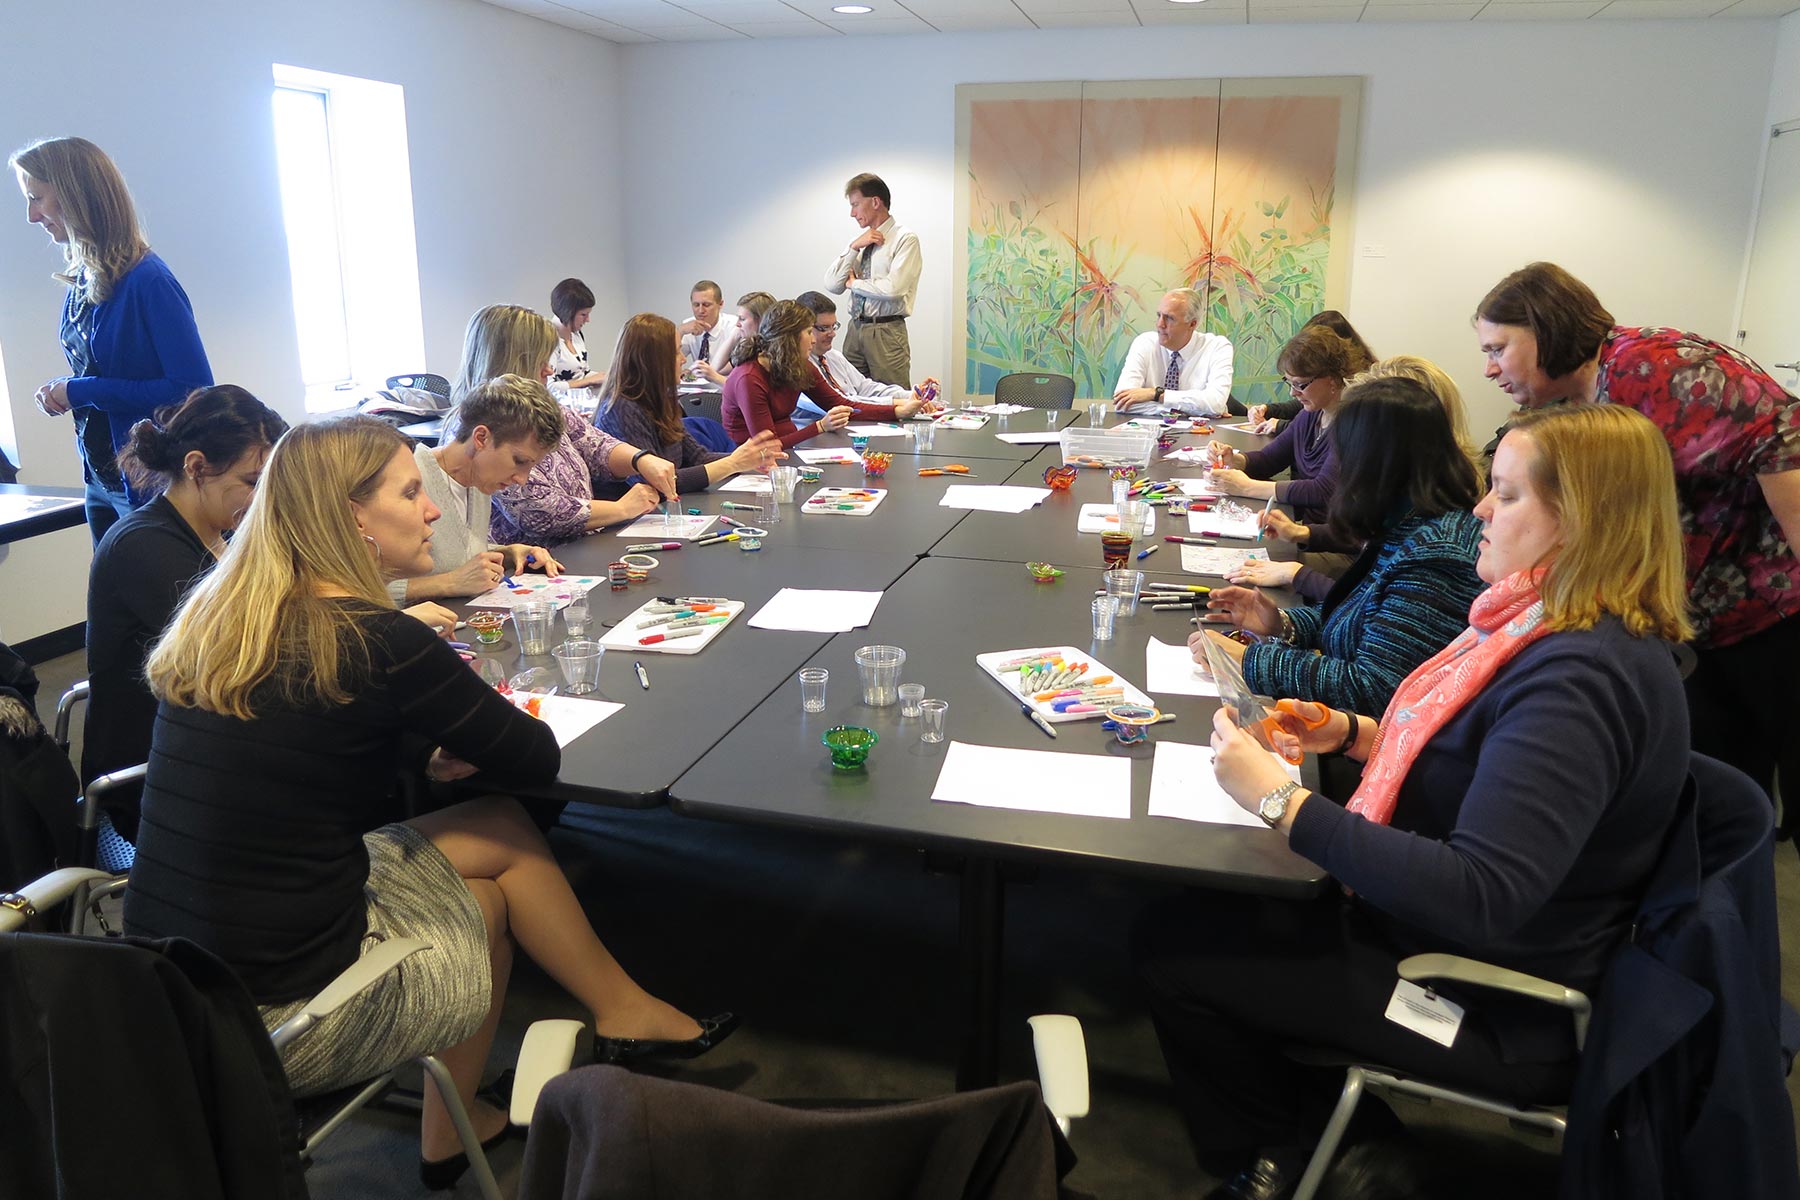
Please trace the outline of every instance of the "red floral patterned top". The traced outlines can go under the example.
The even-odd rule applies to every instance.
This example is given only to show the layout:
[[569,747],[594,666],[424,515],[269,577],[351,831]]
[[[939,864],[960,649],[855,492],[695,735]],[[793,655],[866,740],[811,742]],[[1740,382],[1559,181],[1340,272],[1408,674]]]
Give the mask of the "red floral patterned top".
[[1800,612],[1800,566],[1761,490],[1758,476],[1800,469],[1800,402],[1747,357],[1735,350],[1691,333],[1665,328],[1617,326],[1600,350],[1596,400],[1629,406],[1651,419],[1664,433],[1672,450],[1686,547],[1687,572],[1698,646],[1713,647],[1733,644]]

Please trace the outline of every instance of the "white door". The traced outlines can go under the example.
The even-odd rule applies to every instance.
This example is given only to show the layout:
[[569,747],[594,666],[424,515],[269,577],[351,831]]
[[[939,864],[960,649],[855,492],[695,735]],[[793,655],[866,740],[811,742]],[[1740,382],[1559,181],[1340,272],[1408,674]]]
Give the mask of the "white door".
[[1769,146],[1739,328],[1738,347],[1792,391],[1800,379],[1800,120],[1776,126]]

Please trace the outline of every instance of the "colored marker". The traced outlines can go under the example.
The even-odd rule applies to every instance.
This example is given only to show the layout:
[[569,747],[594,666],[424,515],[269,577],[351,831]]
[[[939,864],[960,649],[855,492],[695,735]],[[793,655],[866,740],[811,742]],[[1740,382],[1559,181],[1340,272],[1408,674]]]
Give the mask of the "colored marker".
[[698,635],[705,632],[704,628],[696,627],[659,634],[652,635],[638,640],[639,645],[650,645],[674,639]]
[[703,546],[735,541],[739,540],[740,535],[736,531],[728,533],[715,535],[702,539],[698,539],[693,543],[697,546]]
[[721,504],[722,508],[736,511],[737,510],[762,512],[764,508],[760,505],[749,504],[727,501]]
[[634,661],[634,669],[641,686],[642,690],[649,690],[650,685],[646,671],[642,663],[638,661]]
[[684,543],[680,541],[661,541],[663,542],[643,543],[628,545],[625,552],[630,553],[643,553],[661,550],[665,551],[678,550],[683,548]]
[[1048,736],[1054,739],[1059,736],[1052,725],[1042,715],[1031,708],[1029,704],[1021,705],[1021,711]]
[[1140,552],[1136,555],[1136,560],[1141,561],[1146,558],[1160,548],[1160,546],[1154,545]]
[[1275,498],[1273,492],[1267,499],[1259,521],[1256,540],[1263,541],[1266,529],[1266,524]]
[[1164,542],[1192,545],[1212,546],[1217,544],[1213,539],[1221,535],[1208,531],[1208,537],[1198,537],[1171,535],[1165,535]]
[[519,586],[515,580],[509,576],[503,575],[500,582],[503,586],[515,589]]

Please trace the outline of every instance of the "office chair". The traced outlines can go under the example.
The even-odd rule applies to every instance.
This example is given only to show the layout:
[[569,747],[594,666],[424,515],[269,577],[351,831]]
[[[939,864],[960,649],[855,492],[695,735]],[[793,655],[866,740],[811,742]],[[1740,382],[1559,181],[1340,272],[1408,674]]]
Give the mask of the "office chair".
[[1076,386],[1073,378],[1065,375],[1034,372],[1014,372],[1001,377],[996,384],[993,400],[994,404],[1014,404],[1037,409],[1068,409],[1072,407]]
[[450,382],[443,376],[430,373],[413,373],[389,377],[385,382],[385,388],[410,388],[429,392],[447,401],[451,393]]

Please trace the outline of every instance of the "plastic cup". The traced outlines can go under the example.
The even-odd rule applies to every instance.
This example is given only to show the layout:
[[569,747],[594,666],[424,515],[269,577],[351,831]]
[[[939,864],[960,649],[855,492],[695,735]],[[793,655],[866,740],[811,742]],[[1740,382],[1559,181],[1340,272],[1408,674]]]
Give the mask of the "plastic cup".
[[914,683],[899,685],[898,693],[902,718],[917,718],[920,714],[920,705],[924,697],[924,686]]
[[936,424],[930,420],[917,424],[913,428],[915,451],[927,451],[933,448],[935,438]]
[[834,726],[822,735],[821,742],[827,749],[834,769],[849,770],[861,768],[866,761],[871,750],[879,739],[877,734],[865,728],[853,726]]
[[1115,615],[1117,607],[1117,598],[1111,595],[1094,597],[1092,604],[1092,632],[1093,640],[1100,641],[1110,640],[1113,636]]
[[562,673],[566,692],[573,695],[581,695],[593,692],[598,686],[600,667],[605,649],[599,642],[583,639],[570,639],[554,649],[553,655]]
[[863,704],[873,707],[887,707],[895,704],[898,694],[898,687],[906,654],[902,648],[885,645],[861,647],[854,653],[860,676]]
[[776,503],[792,503],[795,497],[795,491],[799,478],[799,470],[791,466],[774,466],[770,471],[773,493],[773,498]]
[[586,636],[590,619],[587,597],[585,593],[570,601],[563,609],[563,617],[568,637],[572,639],[580,639]]
[[514,624],[519,637],[521,653],[528,655],[542,655],[546,653],[554,622],[556,609],[553,600],[533,599],[516,604],[513,611]]
[[920,740],[926,743],[940,743],[945,739],[945,721],[948,705],[946,701],[935,699],[923,699],[920,704],[921,729]]
[[1151,507],[1142,500],[1127,499],[1115,507],[1120,520],[1120,530],[1131,534],[1134,538],[1144,536]]
[[859,455],[863,454],[867,449],[870,438],[867,435],[850,435],[850,442],[852,450]]
[[1136,614],[1145,572],[1134,570],[1106,571],[1103,576],[1106,597],[1115,600],[1116,615],[1128,617]]
[[1054,409],[1045,409],[1044,411],[1047,428],[1055,428],[1058,419],[1057,414],[1058,410]]
[[1131,531],[1124,529],[1113,530],[1109,529],[1100,534],[1104,566],[1109,571],[1123,568],[1129,561],[1135,538]]
[[479,678],[491,687],[499,688],[507,683],[507,679],[504,667],[496,659],[483,657],[478,659],[474,666]]
[[1095,428],[1103,427],[1105,422],[1105,408],[1103,402],[1095,402],[1089,406],[1087,413],[1089,426]]
[[1128,501],[1131,481],[1121,478],[1111,480],[1111,497],[1116,511]]
[[803,713],[816,713],[824,711],[829,673],[826,668],[804,668],[797,673],[802,695]]
[[485,645],[496,645],[502,640],[506,616],[492,611],[485,610],[472,615],[467,621],[468,627],[474,631],[478,642]]

